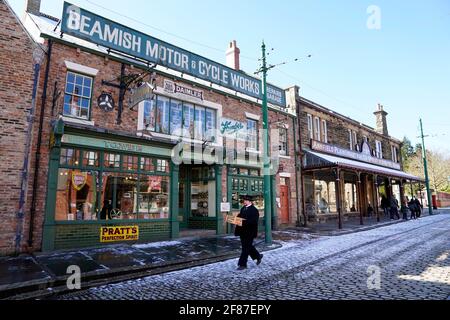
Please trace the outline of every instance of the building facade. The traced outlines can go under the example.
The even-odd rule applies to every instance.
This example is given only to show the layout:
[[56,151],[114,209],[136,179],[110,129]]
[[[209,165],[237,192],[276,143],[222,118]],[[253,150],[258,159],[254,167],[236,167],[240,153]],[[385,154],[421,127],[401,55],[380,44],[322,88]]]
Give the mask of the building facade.
[[0,237],[0,255],[9,254],[26,250],[29,226],[29,202],[31,189],[29,176],[33,176],[34,174],[30,149],[34,124],[38,123],[35,118],[36,100],[37,93],[40,87],[37,81],[44,52],[33,40],[12,9],[6,1],[0,0],[0,7],[0,112],[0,210],[2,217],[2,231]]
[[302,209],[304,222],[323,222],[335,218],[340,228],[349,217],[359,217],[362,225],[364,217],[375,216],[379,219],[379,212],[382,211],[381,200],[384,196],[388,201],[394,198],[398,200],[399,206],[405,203],[404,189],[408,184],[420,182],[420,179],[402,171],[402,165],[400,153],[401,141],[388,135],[387,114],[382,105],[378,105],[374,113],[376,122],[376,128],[372,128],[340,114],[305,98],[296,96],[300,134],[302,173]]
[[[140,242],[178,238],[185,230],[202,229],[221,234],[233,231],[224,217],[238,213],[243,195],[253,196],[264,224],[262,141],[262,110],[259,98],[204,79],[199,75],[180,72],[163,63],[156,64],[94,43],[62,32],[65,23],[37,12],[28,12],[25,17],[25,25],[46,50],[45,71],[41,73],[42,92],[41,99],[43,125],[33,142],[34,150],[42,155],[37,167],[39,174],[34,205],[35,214],[33,248],[44,251],[102,245],[122,241]],[[283,103],[269,105],[271,164],[272,224],[276,226],[296,224],[299,197],[295,163],[295,136],[297,121],[294,109],[284,105],[284,96],[272,95]],[[227,52],[228,67],[212,62],[211,73],[217,68],[242,77],[243,88],[250,91],[252,79],[239,70],[239,50],[233,41]],[[199,64],[210,60],[200,57]]]

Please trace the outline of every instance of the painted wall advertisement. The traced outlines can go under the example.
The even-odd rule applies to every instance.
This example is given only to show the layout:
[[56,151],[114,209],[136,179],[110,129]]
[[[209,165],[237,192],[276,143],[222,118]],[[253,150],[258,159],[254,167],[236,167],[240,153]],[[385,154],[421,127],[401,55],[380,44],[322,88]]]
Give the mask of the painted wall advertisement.
[[220,131],[221,135],[228,138],[232,138],[241,141],[247,141],[248,134],[247,133],[247,127],[245,123],[238,121],[226,118],[222,118],[220,126]]
[[135,241],[139,240],[139,226],[113,226],[109,227],[100,227],[100,242],[105,243],[112,242],[131,241]]
[[[247,75],[223,65],[140,32],[92,13],[69,3],[65,2],[63,12],[61,27],[62,32],[126,54],[182,72],[255,98],[262,99],[263,94],[261,80]],[[268,102],[281,107],[286,107],[286,97],[283,89],[267,84]]]

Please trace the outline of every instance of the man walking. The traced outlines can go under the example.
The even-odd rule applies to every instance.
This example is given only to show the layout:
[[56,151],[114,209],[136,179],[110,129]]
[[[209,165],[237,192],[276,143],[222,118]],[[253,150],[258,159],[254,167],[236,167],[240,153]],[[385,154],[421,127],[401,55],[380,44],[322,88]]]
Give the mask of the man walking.
[[258,236],[258,232],[259,212],[253,204],[251,198],[245,195],[244,199],[244,207],[240,211],[238,217],[245,219],[243,221],[242,226],[236,226],[235,231],[235,235],[240,237],[242,249],[241,255],[238,264],[238,270],[243,270],[247,268],[247,263],[249,254],[252,259],[257,261],[256,264],[258,265],[262,262],[263,254],[259,253],[253,244],[254,239]]

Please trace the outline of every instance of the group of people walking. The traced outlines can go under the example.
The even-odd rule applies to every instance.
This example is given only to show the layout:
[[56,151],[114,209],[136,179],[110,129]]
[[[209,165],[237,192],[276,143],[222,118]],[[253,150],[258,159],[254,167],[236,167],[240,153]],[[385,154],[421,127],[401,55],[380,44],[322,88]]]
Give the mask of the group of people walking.
[[409,201],[408,197],[405,197],[405,203],[400,206],[398,201],[395,197],[387,198],[383,194],[381,201],[381,207],[383,210],[386,217],[389,215],[391,220],[397,219],[398,220],[400,219],[399,210],[402,212],[404,220],[408,220],[408,210],[410,213],[410,219],[416,219],[421,217],[422,211],[422,205],[420,201],[414,196]]

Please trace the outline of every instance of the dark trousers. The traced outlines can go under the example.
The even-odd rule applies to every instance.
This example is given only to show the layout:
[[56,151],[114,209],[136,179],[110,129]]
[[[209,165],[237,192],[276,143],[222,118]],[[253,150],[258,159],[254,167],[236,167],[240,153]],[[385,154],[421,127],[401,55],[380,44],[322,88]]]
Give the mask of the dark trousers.
[[391,215],[391,219],[394,219],[394,215],[397,219],[398,221],[400,218],[398,211],[398,208],[394,207],[391,207],[390,211]]
[[242,252],[239,260],[238,265],[246,267],[247,266],[248,258],[249,254],[253,260],[257,260],[260,256],[260,254],[254,246],[253,243],[254,238],[241,237]]

